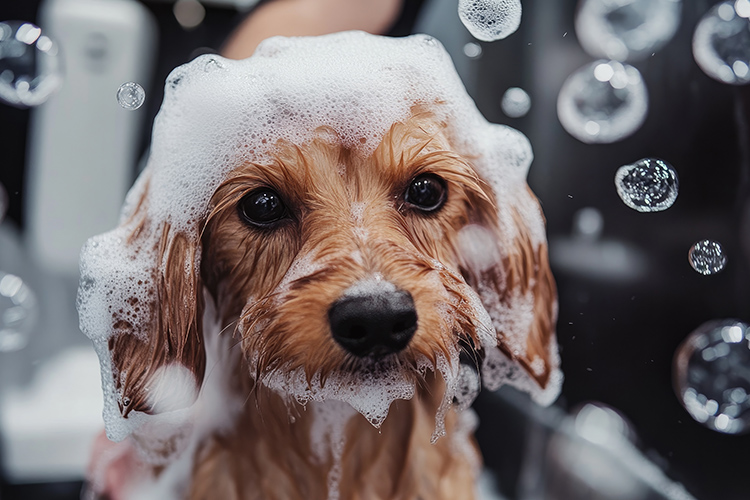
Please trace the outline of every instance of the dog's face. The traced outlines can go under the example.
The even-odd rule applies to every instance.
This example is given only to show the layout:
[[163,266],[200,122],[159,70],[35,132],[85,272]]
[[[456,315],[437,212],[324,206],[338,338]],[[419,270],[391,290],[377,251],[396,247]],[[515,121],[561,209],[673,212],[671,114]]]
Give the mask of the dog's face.
[[[436,100],[412,105],[406,117],[395,121],[379,135],[374,148],[362,148],[334,125],[317,126],[301,140],[279,138],[260,160],[236,161],[211,189],[205,208],[188,217],[173,209],[169,218],[154,220],[153,205],[165,206],[159,191],[180,189],[181,180],[157,170],[161,152],[178,153],[182,135],[169,136],[153,155],[154,168],[145,172],[132,194],[120,230],[85,249],[83,257],[126,249],[124,262],[151,262],[121,279],[129,288],[119,301],[124,307],[106,309],[109,335],[94,338],[104,346],[99,353],[114,390],[107,403],[127,419],[132,412],[156,413],[153,388],[162,368],[175,364],[187,369],[199,387],[206,372],[204,313],[209,300],[225,336],[234,336],[249,369],[243,377],[299,401],[329,399],[346,400],[378,426],[395,398],[410,399],[428,370],[442,373],[450,397],[457,389],[459,352],[467,351],[492,389],[509,382],[543,399],[556,395],[560,382],[554,333],[555,289],[547,261],[541,213],[523,178],[531,156],[517,133],[450,111],[465,104],[460,98],[453,105]],[[87,288],[87,276],[105,273],[83,267],[82,293],[85,315],[92,315],[96,283]],[[358,407],[353,392],[385,402],[377,409]],[[483,127],[473,139],[459,136],[468,127]],[[257,144],[246,142],[231,147],[255,150]],[[187,132],[208,135],[202,128]],[[221,158],[236,158],[232,151]]]
[[239,318],[238,329],[245,357],[251,362],[258,378],[271,371],[302,369],[309,380],[317,373],[323,379],[336,372],[360,370],[393,357],[416,373],[420,359],[435,364],[439,356],[450,360],[459,340],[479,346],[468,297],[462,297],[460,269],[470,276],[461,258],[459,236],[461,228],[474,223],[495,231],[494,204],[490,190],[466,161],[454,152],[430,114],[422,111],[405,123],[395,124],[372,156],[363,159],[344,149],[331,131],[302,146],[280,145],[276,160],[270,165],[247,164],[236,169],[215,193],[203,240],[203,275],[210,291],[214,293],[226,323]]

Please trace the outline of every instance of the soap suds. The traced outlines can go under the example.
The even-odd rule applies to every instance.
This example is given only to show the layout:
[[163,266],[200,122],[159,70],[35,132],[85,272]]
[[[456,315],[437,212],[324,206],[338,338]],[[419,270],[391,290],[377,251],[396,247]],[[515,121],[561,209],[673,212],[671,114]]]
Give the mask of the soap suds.
[[327,478],[328,500],[339,500],[340,496],[341,462],[345,444],[345,432],[347,424],[357,414],[350,405],[337,401],[326,401],[319,403],[311,403],[313,415],[313,421],[310,433],[312,450],[319,463],[323,463],[330,455],[331,465]]
[[[178,500],[185,497],[185,491],[190,485],[195,456],[200,446],[210,435],[230,431],[245,402],[244,398],[239,397],[230,391],[230,378],[235,376],[239,367],[241,353],[236,343],[230,335],[222,335],[212,298],[205,294],[206,304],[203,323],[204,339],[206,350],[206,375],[197,399],[190,407],[173,412],[145,416],[151,420],[136,430],[134,437],[140,443],[152,440],[164,441],[165,439],[182,437],[184,444],[164,463],[166,467],[157,478],[145,483],[135,491],[131,498],[141,500]],[[183,426],[165,425],[156,427],[149,425],[176,413],[181,413]]]

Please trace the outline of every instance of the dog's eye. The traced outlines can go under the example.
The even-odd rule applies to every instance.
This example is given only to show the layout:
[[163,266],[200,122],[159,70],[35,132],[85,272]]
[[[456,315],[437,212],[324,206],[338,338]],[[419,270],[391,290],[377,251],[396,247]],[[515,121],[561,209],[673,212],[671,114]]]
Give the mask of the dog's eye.
[[260,188],[244,196],[240,201],[238,207],[239,212],[243,219],[251,224],[258,226],[267,226],[288,216],[286,207],[278,194],[272,190],[267,188]]
[[405,201],[423,211],[428,212],[432,212],[442,207],[446,200],[447,191],[444,180],[433,174],[424,174],[414,178],[405,193]]

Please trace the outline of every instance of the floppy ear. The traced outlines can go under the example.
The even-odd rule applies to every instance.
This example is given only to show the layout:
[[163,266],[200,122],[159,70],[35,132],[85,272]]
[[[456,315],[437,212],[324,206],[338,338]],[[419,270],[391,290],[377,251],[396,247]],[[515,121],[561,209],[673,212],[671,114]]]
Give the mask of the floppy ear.
[[[555,282],[549,264],[546,242],[534,243],[530,236],[530,231],[518,213],[514,212],[514,220],[517,231],[512,248],[503,266],[506,271],[506,282],[503,302],[510,311],[516,306],[526,310],[519,311],[519,331],[509,331],[512,326],[498,333],[498,347],[507,355],[516,360],[523,366],[542,388],[546,388],[552,372],[559,368],[555,330],[557,318],[557,295]],[[541,209],[537,208],[542,219]]]
[[[497,347],[508,359],[504,361],[492,352],[485,352],[485,366],[492,366],[484,372],[492,376],[485,377],[485,384],[492,390],[499,388],[503,383],[509,383],[529,392],[539,401],[546,402],[559,388],[559,360],[555,335],[555,327],[557,316],[557,300],[555,283],[549,266],[546,243],[543,236],[544,220],[536,198],[528,188],[516,196],[508,197],[496,203],[503,203],[498,208],[483,203],[473,204],[476,231],[470,231],[472,243],[461,242],[461,270],[468,283],[477,293],[492,322],[497,338]],[[523,379],[531,378],[537,387],[532,387],[519,377],[519,365],[527,375]],[[487,198],[494,200],[492,193],[486,192]],[[476,257],[479,252],[484,256],[480,260]],[[553,373],[556,379],[550,383]]]
[[[150,275],[150,283],[145,283],[148,292],[146,300],[133,296],[125,299],[134,312],[124,317],[122,309],[112,314],[112,330],[108,345],[112,362],[112,372],[121,415],[126,418],[131,411],[150,413],[172,410],[191,404],[203,379],[205,368],[205,352],[202,336],[202,322],[204,303],[200,273],[200,239],[173,229],[168,222],[156,223],[148,219],[146,206],[148,189],[146,184],[131,216],[123,225],[129,229],[127,237],[122,239],[123,253],[139,261],[148,268],[146,276]],[[186,398],[184,388],[165,386],[174,382],[167,370],[176,365],[181,384],[187,384],[191,387]],[[172,398],[168,404],[162,405],[160,399]],[[191,373],[195,380],[185,380]],[[134,279],[131,275],[121,279]],[[174,392],[184,391],[175,396]]]

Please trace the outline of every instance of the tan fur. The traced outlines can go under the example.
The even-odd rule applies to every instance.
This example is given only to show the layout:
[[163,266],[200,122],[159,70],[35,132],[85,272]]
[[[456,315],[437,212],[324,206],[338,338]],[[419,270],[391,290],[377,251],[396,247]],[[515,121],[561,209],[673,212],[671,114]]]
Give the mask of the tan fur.
[[[396,401],[381,429],[376,429],[363,417],[357,415],[348,422],[342,461],[340,499],[441,499],[471,498],[474,486],[474,471],[449,438],[443,438],[433,445],[429,442],[435,425],[434,417],[442,392],[442,385],[433,377],[428,391],[409,401]],[[296,406],[291,409],[275,395],[261,388],[257,397],[264,403],[257,407],[249,406],[241,419],[242,424],[226,435],[216,437],[206,445],[194,470],[194,480],[189,499],[253,499],[325,500],[328,496],[326,480],[332,464],[330,457],[319,463],[315,460],[310,441],[311,411]],[[451,411],[446,425],[451,434],[455,427],[457,415]],[[474,450],[473,441],[467,445]]]
[[[520,237],[505,264],[504,284],[495,270],[478,277],[462,264],[457,234],[465,224],[479,224],[500,236],[493,193],[466,159],[452,149],[442,124],[418,107],[407,123],[395,123],[371,158],[361,158],[342,146],[332,130],[320,129],[316,138],[301,147],[280,142],[272,163],[239,165],[215,191],[207,220],[201,222],[201,271],[183,266],[195,261],[197,246],[168,227],[150,228],[141,206],[135,210],[133,240],[150,231],[162,231],[159,253],[164,271],[154,271],[158,290],[152,304],[153,327],[147,344],[127,334],[126,324],[110,345],[117,370],[128,369],[122,392],[130,399],[122,414],[134,409],[150,412],[144,394],[149,377],[162,364],[178,360],[193,371],[199,384],[205,372],[205,358],[199,325],[203,307],[200,290],[204,285],[216,303],[223,325],[235,325],[234,332],[246,358],[236,377],[236,389],[247,402],[232,431],[212,436],[197,450],[189,499],[326,499],[330,458],[322,463],[313,460],[309,435],[312,415],[254,382],[277,370],[304,369],[309,381],[314,374],[355,373],[368,362],[345,352],[331,337],[327,315],[328,308],[352,283],[377,273],[412,295],[418,314],[418,328],[409,346],[397,355],[402,366],[415,366],[421,355],[434,362],[441,356],[448,359],[457,339],[470,348],[479,348],[475,320],[461,293],[462,283],[495,282],[499,292],[518,287],[536,294],[535,317],[525,354],[513,353],[499,331],[499,347],[529,370],[537,356],[546,362],[544,372],[534,376],[543,387],[550,376],[549,343],[553,335],[555,288],[543,246],[534,248],[518,216]],[[358,414],[347,425],[340,486],[341,499],[438,499],[471,498],[475,479],[470,457],[456,450],[457,413],[451,409],[446,417],[447,436],[430,445],[436,412],[444,392],[442,377],[429,374],[423,379],[416,375],[417,395],[410,401],[396,400],[379,431]],[[246,193],[266,185],[281,194],[293,216],[271,231],[249,227],[238,215],[237,204]],[[425,215],[403,204],[403,193],[416,175],[427,172],[441,176],[448,185],[448,201],[437,213]],[[308,257],[318,268],[278,288],[295,259]]]

